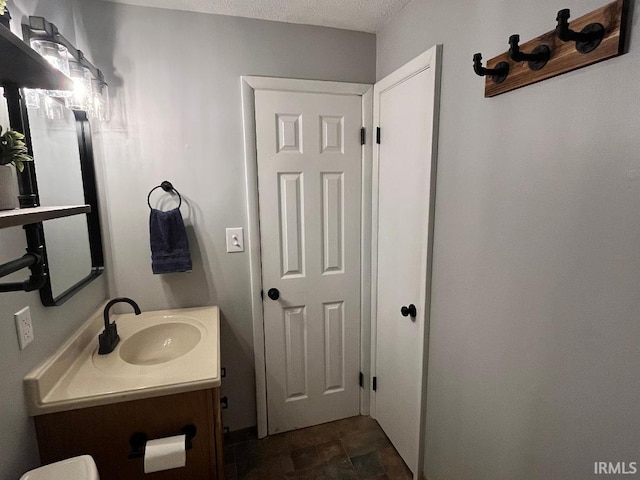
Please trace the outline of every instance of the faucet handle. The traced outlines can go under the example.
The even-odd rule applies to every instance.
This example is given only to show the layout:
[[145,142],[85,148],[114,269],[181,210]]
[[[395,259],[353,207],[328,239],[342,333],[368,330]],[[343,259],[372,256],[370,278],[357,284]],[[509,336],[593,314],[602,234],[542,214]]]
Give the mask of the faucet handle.
[[117,326],[115,322],[109,324],[101,334],[99,334],[99,346],[98,355],[105,355],[111,353],[116,347],[120,340],[119,336],[117,332]]

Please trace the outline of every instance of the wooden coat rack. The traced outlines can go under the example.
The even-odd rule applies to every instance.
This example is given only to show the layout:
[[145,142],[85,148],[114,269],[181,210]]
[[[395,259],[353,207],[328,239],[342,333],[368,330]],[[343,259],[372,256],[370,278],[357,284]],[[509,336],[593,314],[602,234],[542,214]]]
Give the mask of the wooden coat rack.
[[562,74],[623,54],[625,46],[625,36],[628,7],[628,0],[617,0],[568,23],[570,13],[568,9],[558,12],[556,28],[521,45],[517,34],[509,38],[510,47],[508,51],[489,60],[486,68],[481,65],[482,54],[474,54],[474,70],[479,75],[485,76],[485,97],[491,97]]

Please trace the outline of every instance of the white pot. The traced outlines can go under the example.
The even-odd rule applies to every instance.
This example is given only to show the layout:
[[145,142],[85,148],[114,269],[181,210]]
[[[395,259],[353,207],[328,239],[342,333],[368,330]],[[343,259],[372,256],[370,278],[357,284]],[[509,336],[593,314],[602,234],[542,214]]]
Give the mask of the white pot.
[[5,210],[14,209],[19,207],[17,178],[15,168],[11,165],[0,165],[0,210]]

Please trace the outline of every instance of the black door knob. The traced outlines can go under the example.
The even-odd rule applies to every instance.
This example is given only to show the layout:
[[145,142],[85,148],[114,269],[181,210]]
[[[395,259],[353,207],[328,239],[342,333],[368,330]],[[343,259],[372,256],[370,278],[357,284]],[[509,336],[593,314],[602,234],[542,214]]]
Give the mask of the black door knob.
[[278,300],[280,296],[280,293],[278,289],[276,288],[272,288],[268,290],[267,294],[270,299],[274,300]]
[[416,308],[414,304],[410,304],[407,308],[407,306],[402,306],[401,308],[401,312],[402,316],[406,317],[409,316],[413,318],[415,318],[417,314]]

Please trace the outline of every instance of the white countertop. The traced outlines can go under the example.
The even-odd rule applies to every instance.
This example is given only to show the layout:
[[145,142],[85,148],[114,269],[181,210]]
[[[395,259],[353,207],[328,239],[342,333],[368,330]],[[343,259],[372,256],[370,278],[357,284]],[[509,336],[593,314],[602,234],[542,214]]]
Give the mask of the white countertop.
[[[111,316],[111,322],[116,322],[121,341],[112,353],[98,356],[98,335],[104,329],[103,308],[99,309],[57,352],[31,371],[24,379],[25,393],[29,414],[33,416],[75,409],[216,387],[220,387],[219,307],[200,307],[193,308],[144,312],[137,316],[132,313]],[[200,331],[201,337],[196,347],[184,355],[166,362],[153,365],[135,365],[124,361],[120,356],[119,351],[126,339],[146,328],[162,323],[178,321],[190,324]]]

